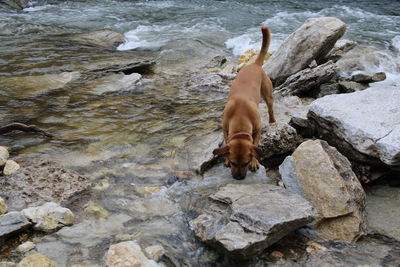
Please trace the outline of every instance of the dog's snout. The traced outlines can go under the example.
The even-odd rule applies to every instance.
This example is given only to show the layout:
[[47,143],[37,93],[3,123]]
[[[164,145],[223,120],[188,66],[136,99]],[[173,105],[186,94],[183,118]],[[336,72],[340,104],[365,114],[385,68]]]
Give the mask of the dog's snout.
[[241,180],[245,179],[246,175],[246,174],[239,173],[235,173],[234,175],[233,173],[233,178],[237,180]]

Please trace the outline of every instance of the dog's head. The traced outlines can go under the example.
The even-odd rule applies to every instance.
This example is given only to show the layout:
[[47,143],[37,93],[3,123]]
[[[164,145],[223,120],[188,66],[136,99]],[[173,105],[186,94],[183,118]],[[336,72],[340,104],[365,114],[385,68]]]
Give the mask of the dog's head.
[[260,153],[260,149],[256,146],[249,140],[237,139],[233,139],[226,145],[220,148],[215,149],[213,152],[214,155],[225,155],[228,159],[231,170],[232,176],[235,179],[240,180],[245,179],[249,165],[253,158],[254,157],[258,158],[258,156]]

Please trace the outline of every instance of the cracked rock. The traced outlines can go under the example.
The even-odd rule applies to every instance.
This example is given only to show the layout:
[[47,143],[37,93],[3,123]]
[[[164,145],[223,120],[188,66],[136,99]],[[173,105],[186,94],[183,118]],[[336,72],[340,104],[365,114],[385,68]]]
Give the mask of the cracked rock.
[[308,115],[308,119],[315,129],[318,136],[338,148],[346,156],[356,161],[365,163],[378,165],[383,163],[393,167],[400,167],[400,88],[395,86],[375,86],[365,90],[347,94],[331,95],[318,99],[311,104]]
[[209,206],[206,213],[202,214],[192,221],[191,225],[197,237],[209,244],[225,250],[232,254],[247,257],[253,256],[279,240],[286,235],[312,221],[314,217],[314,210],[308,201],[307,201],[299,195],[288,191],[280,187],[266,184],[252,184],[248,185],[240,184],[229,184],[224,186],[217,192],[209,197],[213,202]]
[[317,216],[315,228],[323,235],[323,238],[331,240],[340,240],[348,242],[356,241],[361,235],[365,234],[367,225],[366,221],[365,202],[365,194],[363,189],[352,169],[349,161],[333,147],[329,146],[325,141],[319,140],[308,140],[300,145],[291,156],[288,156],[279,168],[280,173],[285,186],[289,190],[302,195],[312,204],[317,211]]

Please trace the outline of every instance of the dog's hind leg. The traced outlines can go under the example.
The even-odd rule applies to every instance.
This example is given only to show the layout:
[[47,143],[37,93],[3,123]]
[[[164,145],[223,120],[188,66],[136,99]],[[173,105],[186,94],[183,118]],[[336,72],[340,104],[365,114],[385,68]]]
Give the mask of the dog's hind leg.
[[271,81],[267,75],[263,72],[263,76],[261,86],[261,95],[265,102],[266,102],[268,109],[269,119],[269,123],[273,123],[276,121],[274,116],[273,105],[274,98],[273,95],[273,86]]

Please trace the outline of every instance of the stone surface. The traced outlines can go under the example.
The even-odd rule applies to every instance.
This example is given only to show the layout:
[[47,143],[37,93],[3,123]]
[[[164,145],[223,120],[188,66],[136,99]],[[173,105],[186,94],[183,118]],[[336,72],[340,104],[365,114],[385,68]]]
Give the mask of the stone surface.
[[367,163],[371,162],[377,164],[379,160],[388,165],[393,166],[400,166],[400,100],[400,87],[383,86],[381,87],[372,87],[365,90],[349,94],[331,95],[316,100],[310,106],[308,117],[320,136],[325,139],[336,144],[335,146],[340,148],[342,153],[354,160]]
[[288,77],[285,82],[275,89],[275,91],[284,96],[289,95],[303,95],[312,90],[316,88],[322,84],[331,80],[338,70],[336,66],[331,60],[326,63],[312,68],[308,68],[298,72]]
[[19,212],[17,212],[13,211],[3,215],[0,215],[0,242],[3,237],[7,237],[7,236],[24,230],[30,227],[31,223]]
[[[212,245],[223,248],[228,252],[246,257],[254,255],[260,252],[264,249],[277,241],[287,234],[299,228],[312,221],[314,215],[314,211],[311,205],[299,195],[291,193],[279,187],[265,184],[253,184],[249,185],[229,184],[224,186],[217,192],[210,196],[216,206],[210,205],[207,213],[202,214],[195,219],[191,221],[191,225],[197,237],[203,241]],[[220,208],[221,205],[225,207],[224,209]]]
[[354,92],[363,90],[367,88],[367,85],[352,81],[341,81],[338,83],[339,89],[339,91],[342,93],[352,93]]
[[37,160],[24,162],[24,168],[11,175],[7,176],[7,179],[0,179],[0,195],[8,200],[9,209],[20,210],[28,206],[36,206],[51,201],[63,204],[73,199],[73,197],[83,192],[89,188],[91,184],[87,177],[82,176],[71,170],[65,168],[55,162],[44,160]]
[[286,78],[304,69],[314,60],[318,62],[323,59],[332,48],[337,40],[345,33],[346,25],[339,19],[331,17],[308,18],[303,25],[288,37],[278,49],[271,57],[264,66],[265,71],[273,81],[275,85],[281,85],[286,79]]
[[9,157],[9,153],[7,147],[1,146],[0,147],[0,167],[5,165],[5,164]]
[[220,75],[213,73],[198,73],[192,75],[187,83],[188,87],[185,89],[189,91],[206,92],[212,91],[217,92],[228,92],[229,88],[229,86],[225,83],[223,79]]
[[333,240],[342,240],[347,242],[351,242],[355,241],[366,232],[365,195],[363,188],[351,168],[350,162],[333,147],[329,146],[325,141],[317,140],[308,140],[300,145],[291,156],[287,157],[279,168],[282,179],[286,188],[291,191],[298,193],[305,197],[315,208],[318,214],[316,225],[316,229],[321,232],[326,239]]
[[0,215],[1,215],[7,212],[8,210],[8,208],[5,201],[1,196],[0,198]]
[[29,0],[1,0],[0,3],[1,5],[1,3],[5,4],[10,7],[15,9],[20,10],[29,7],[33,6]]
[[79,78],[81,74],[78,72],[64,72],[57,74],[31,75],[24,76],[6,77],[1,77],[0,82],[7,93],[9,97],[16,97],[20,98],[35,97],[53,90],[64,88],[69,83]]
[[17,267],[17,264],[12,262],[0,262],[0,267]]
[[374,186],[366,189],[367,196],[366,201],[366,206],[368,222],[368,228],[369,232],[381,234],[395,239],[400,242],[400,212],[399,208],[400,204],[400,187],[378,186]]
[[200,174],[202,174],[218,162],[218,157],[213,155],[212,151],[222,145],[224,141],[222,131],[220,132],[215,132],[211,133],[206,136],[196,136],[189,139],[185,142],[184,149],[187,153],[188,157],[187,162],[190,163],[189,169],[193,170]]
[[354,41],[343,39],[339,39],[335,44],[333,48],[328,54],[327,57],[326,55],[327,60],[331,60],[335,62],[341,58],[345,54],[356,46],[358,45],[358,43]]
[[132,241],[127,241],[123,242],[110,246],[110,247],[106,255],[106,265],[109,267],[131,267],[135,266],[146,267],[154,267],[159,265],[153,261],[148,259],[143,253],[140,247],[136,242]]
[[21,260],[17,266],[20,267],[57,267],[57,266],[56,262],[55,262],[43,255],[38,253],[33,254],[29,255],[28,256]]
[[92,247],[102,243],[104,240],[108,240],[112,235],[123,233],[126,228],[124,224],[133,218],[129,216],[124,214],[113,214],[104,219],[102,218],[98,220],[85,220],[72,226],[63,228],[55,234],[64,241],[68,243],[72,243],[81,244],[86,247]]
[[16,162],[13,160],[7,160],[3,170],[3,174],[7,176],[12,174],[19,170],[20,169],[20,165]]
[[148,258],[157,261],[159,261],[165,253],[165,249],[160,245],[153,245],[146,247],[144,250],[145,253]]
[[34,249],[36,246],[33,242],[29,241],[28,241],[26,242],[25,242],[18,246],[16,250],[19,252],[24,253],[25,253]]
[[91,32],[86,33],[76,34],[70,38],[73,40],[86,45],[92,45],[106,47],[117,47],[119,44],[123,43],[125,39],[123,34],[115,32],[111,30],[107,29],[102,29],[104,30],[99,30]]
[[95,80],[84,87],[88,89],[91,93],[99,95],[110,92],[130,90],[134,89],[136,85],[142,76],[137,73],[133,73],[129,75],[119,74],[114,74],[103,77]]
[[300,139],[300,138],[297,134],[296,130],[292,127],[285,123],[276,122],[263,127],[261,135],[259,148],[260,148],[262,152],[260,156],[260,162],[263,162],[275,156],[281,156],[286,154],[295,150]]
[[64,226],[68,226],[74,224],[74,215],[69,209],[61,207],[61,206],[53,202],[48,202],[41,206],[37,207],[33,207],[22,210],[21,213],[33,223],[33,229],[46,232],[51,232],[63,227]]
[[356,73],[351,76],[351,80],[356,82],[363,83],[370,83],[375,82],[382,81],[386,79],[386,75],[384,72],[370,73],[363,71],[361,71]]

